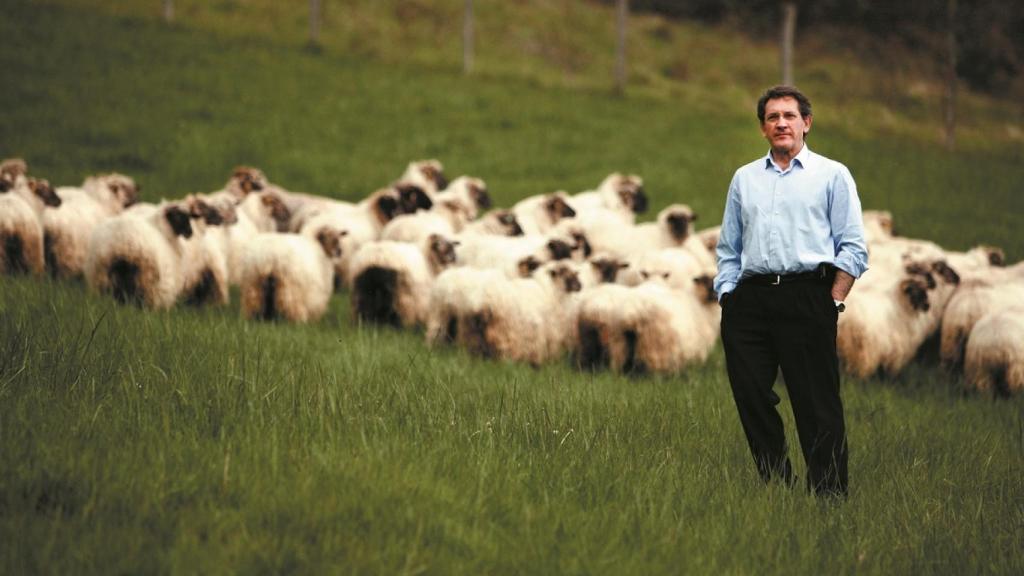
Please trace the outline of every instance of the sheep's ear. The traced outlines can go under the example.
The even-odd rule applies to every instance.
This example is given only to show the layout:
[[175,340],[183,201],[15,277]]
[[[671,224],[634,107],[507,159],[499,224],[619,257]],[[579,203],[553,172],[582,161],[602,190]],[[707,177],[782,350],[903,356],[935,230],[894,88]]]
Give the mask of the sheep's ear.
[[662,274],[662,278],[666,280],[668,280],[670,276],[670,272],[665,272],[663,273]]
[[689,217],[690,222],[694,222],[698,220],[698,215],[697,213],[693,213],[690,218]]
[[335,231],[327,229],[322,229],[317,233],[316,238],[325,254],[330,258],[336,258],[340,256],[342,252],[340,242],[341,235]]
[[988,260],[990,265],[993,266],[1001,267],[1005,266],[1005,254],[1003,250],[997,247],[990,247],[988,254]]
[[190,214],[178,206],[170,206],[165,209],[165,218],[170,226],[174,234],[185,238],[189,238],[193,235],[193,230],[190,219]]
[[630,265],[630,263],[626,262],[621,262],[619,263],[618,264],[618,268],[621,269],[619,270],[628,268]]
[[960,277],[958,273],[944,261],[937,261],[933,263],[932,269],[936,272],[948,283],[953,284],[960,284]]

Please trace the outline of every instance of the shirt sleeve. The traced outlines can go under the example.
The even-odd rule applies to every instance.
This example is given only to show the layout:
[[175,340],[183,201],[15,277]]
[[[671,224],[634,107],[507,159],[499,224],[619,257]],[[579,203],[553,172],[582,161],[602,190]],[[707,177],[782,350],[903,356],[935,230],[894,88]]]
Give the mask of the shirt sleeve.
[[868,268],[868,253],[864,233],[862,210],[855,183],[851,174],[845,166],[841,166],[833,180],[830,216],[831,231],[836,255],[835,266],[858,279]]
[[739,280],[741,271],[742,237],[743,232],[742,221],[742,215],[739,196],[739,173],[737,172],[734,176],[729,188],[720,234],[716,250],[718,272],[715,278],[714,287],[719,299],[725,294],[734,290]]

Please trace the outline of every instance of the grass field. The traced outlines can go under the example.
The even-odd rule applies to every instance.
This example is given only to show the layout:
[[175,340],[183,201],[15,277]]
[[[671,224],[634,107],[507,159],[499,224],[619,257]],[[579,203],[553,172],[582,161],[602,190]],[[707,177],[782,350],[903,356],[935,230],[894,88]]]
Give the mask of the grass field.
[[[846,379],[844,392],[851,446],[851,498],[839,506],[756,480],[729,391],[720,346],[705,364],[675,378],[578,374],[565,363],[539,368],[477,361],[457,351],[426,349],[419,334],[354,326],[342,294],[322,322],[306,327],[243,322],[236,309],[149,313],[90,296],[80,284],[3,277],[0,285],[0,573],[585,573],[1018,574],[1024,572],[1024,398],[999,401],[960,393],[959,383],[922,360],[893,381]],[[439,157],[449,173],[483,176],[500,206],[536,192],[590,188],[612,169],[642,173],[656,208],[674,201],[691,203],[707,226],[720,220],[725,189],[734,167],[764,152],[751,107],[766,78],[748,63],[734,83],[728,71],[752,46],[723,40],[712,71],[694,71],[696,87],[648,82],[618,98],[599,85],[597,57],[571,70],[528,67],[508,52],[481,56],[481,74],[464,79],[447,47],[429,45],[408,63],[397,57],[426,32],[372,28],[407,43],[378,41],[361,53],[344,34],[317,52],[302,48],[302,19],[286,20],[277,36],[265,25],[244,26],[247,2],[179,3],[179,24],[165,27],[133,0],[108,9],[97,2],[43,3],[11,0],[1,21],[0,157],[24,156],[34,172],[66,185],[96,171],[119,170],[137,177],[148,200],[216,189],[236,164],[254,164],[286,187],[355,199],[394,179],[412,158]],[[1013,262],[1024,256],[1017,220],[1023,213],[1024,150],[998,120],[1020,124],[1020,108],[970,95],[964,105],[978,111],[957,155],[942,150],[918,107],[891,117],[834,80],[873,74],[824,52],[810,84],[821,92],[810,146],[851,166],[866,207],[892,209],[902,232],[963,249],[981,241],[1002,246]],[[583,26],[599,17],[582,3],[570,15]],[[370,22],[386,22],[363,3],[353,3]],[[685,26],[667,34],[676,43],[688,38]],[[556,47],[583,41],[557,37]]]

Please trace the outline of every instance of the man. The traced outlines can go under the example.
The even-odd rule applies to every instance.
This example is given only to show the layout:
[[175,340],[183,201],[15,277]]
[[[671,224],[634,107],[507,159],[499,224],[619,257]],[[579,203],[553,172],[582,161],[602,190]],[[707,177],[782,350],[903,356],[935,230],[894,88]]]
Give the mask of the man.
[[770,153],[738,169],[730,185],[717,252],[719,270],[714,284],[722,309],[722,331],[728,374],[739,416],[758,471],[765,482],[776,477],[789,484],[796,482],[787,451],[782,419],[775,407],[781,399],[771,390],[780,367],[790,397],[800,443],[808,469],[808,487],[817,494],[845,496],[848,490],[848,457],[836,342],[837,319],[853,283],[867,268],[867,252],[863,234],[861,207],[853,179],[846,166],[812,152],[804,142],[812,124],[811,101],[793,86],[775,86],[762,95],[756,108],[763,135],[770,144]]

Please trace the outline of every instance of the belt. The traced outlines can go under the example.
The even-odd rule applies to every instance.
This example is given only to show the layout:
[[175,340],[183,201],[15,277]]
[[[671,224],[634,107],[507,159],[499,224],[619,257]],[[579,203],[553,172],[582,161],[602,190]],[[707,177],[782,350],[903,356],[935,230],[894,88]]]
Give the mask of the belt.
[[786,274],[764,274],[748,276],[740,280],[741,285],[747,283],[764,286],[789,284],[794,283],[811,283],[809,282],[822,283],[830,282],[834,279],[835,269],[832,265],[821,264],[816,270],[805,272]]

